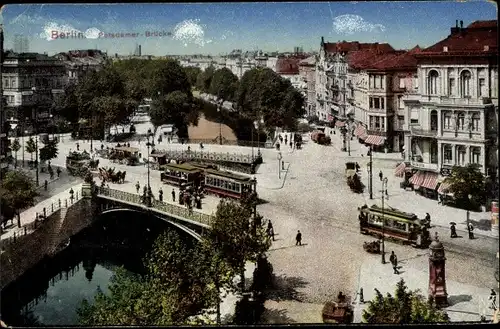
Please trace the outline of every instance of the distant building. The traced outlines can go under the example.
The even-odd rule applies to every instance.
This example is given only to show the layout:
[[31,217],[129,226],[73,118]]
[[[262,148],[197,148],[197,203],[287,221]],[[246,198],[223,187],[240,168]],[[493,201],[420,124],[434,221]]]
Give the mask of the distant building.
[[28,53],[29,51],[29,43],[28,38],[22,35],[17,34],[14,36],[13,47],[13,51],[16,53]]
[[6,112],[8,118],[13,117],[23,122],[27,118],[29,122],[36,123],[37,127],[43,131],[50,120],[50,112],[54,99],[63,93],[63,85],[65,74],[65,68],[63,63],[56,58],[36,53],[26,53],[22,54],[8,53],[5,58],[3,64],[2,80],[3,94],[6,99],[7,107],[4,112]]
[[306,103],[306,108],[307,116],[311,116],[315,115],[316,96],[315,83],[315,74],[316,56],[311,56],[299,62],[299,74],[305,83]]
[[[0,83],[0,178],[3,178],[4,174],[8,167],[8,158],[10,157],[11,153],[9,145],[8,133],[10,129],[10,125],[7,121],[7,114],[5,110],[7,105],[5,97],[3,95],[3,85],[4,84]],[[3,76],[4,48],[4,39],[3,26],[4,25],[0,24],[0,76]]]
[[66,76],[64,80],[64,85],[76,83],[86,74],[91,71],[97,71],[104,65],[107,59],[107,55],[101,51],[96,49],[91,49],[87,50],[71,50],[54,56],[64,64],[66,71]]

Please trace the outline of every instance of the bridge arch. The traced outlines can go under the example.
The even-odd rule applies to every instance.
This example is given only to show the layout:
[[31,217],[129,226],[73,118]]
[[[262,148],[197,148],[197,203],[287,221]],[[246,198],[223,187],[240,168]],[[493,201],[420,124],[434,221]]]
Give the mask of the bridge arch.
[[102,211],[98,216],[98,218],[102,218],[103,215],[114,213],[123,212],[130,212],[139,214],[144,215],[149,215],[167,223],[179,229],[188,234],[192,237],[198,241],[201,241],[201,235],[189,228],[176,222],[159,216],[153,212],[148,212],[141,210],[132,209],[128,208],[119,207],[113,208]]

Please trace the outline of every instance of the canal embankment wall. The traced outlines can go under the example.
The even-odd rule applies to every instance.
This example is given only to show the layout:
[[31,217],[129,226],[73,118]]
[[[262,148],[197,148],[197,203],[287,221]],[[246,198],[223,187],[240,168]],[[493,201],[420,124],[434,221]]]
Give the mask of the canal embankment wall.
[[2,289],[17,279],[40,262],[46,257],[51,257],[55,247],[62,243],[72,236],[91,224],[94,214],[95,202],[93,203],[91,198],[83,198],[67,208],[62,208],[49,215],[46,219],[39,223],[39,227],[31,233],[19,236],[14,243],[6,245],[2,245],[2,252],[0,256],[0,285]]

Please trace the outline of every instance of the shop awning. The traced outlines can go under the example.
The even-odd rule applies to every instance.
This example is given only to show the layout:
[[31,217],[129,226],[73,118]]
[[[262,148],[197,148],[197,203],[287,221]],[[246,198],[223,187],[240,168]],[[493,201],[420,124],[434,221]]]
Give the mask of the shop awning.
[[365,143],[370,144],[377,146],[384,144],[385,138],[381,136],[373,135],[368,135],[365,140]]
[[423,182],[421,185],[423,187],[427,188],[431,190],[435,190],[437,186],[438,182],[438,174],[436,173],[430,172],[426,172],[424,181]]
[[395,176],[398,177],[404,177],[404,173],[405,173],[406,166],[405,162],[403,162],[397,166],[395,170]]
[[366,128],[362,125],[360,124],[359,123],[354,131],[354,135],[362,139],[366,138],[367,134],[366,133]]
[[440,183],[440,185],[437,191],[437,192],[441,194],[445,194],[449,193],[449,190],[448,190],[450,186],[450,184],[444,181]]
[[343,121],[337,121],[335,124],[336,127],[343,127],[347,124]]
[[415,186],[421,186],[425,178],[425,172],[421,171],[417,171],[410,179],[409,182],[413,184]]

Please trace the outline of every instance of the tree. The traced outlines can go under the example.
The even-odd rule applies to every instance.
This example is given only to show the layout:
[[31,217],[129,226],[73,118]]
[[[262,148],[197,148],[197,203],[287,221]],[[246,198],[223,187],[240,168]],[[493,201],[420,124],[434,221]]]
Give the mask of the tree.
[[26,152],[30,153],[31,161],[33,161],[33,153],[37,152],[36,151],[36,144],[35,140],[31,137],[30,137],[27,142],[25,148]]
[[134,275],[121,270],[117,271],[111,282],[108,295],[99,290],[92,304],[85,300],[77,311],[81,325],[178,325],[187,324],[193,316],[204,314],[205,310],[214,304],[214,294],[205,275],[207,269],[212,264],[207,264],[199,246],[190,247],[185,244],[175,232],[170,231],[167,233],[161,234],[154,243],[151,253],[145,257],[144,262],[147,272],[144,276]]
[[244,278],[245,265],[246,261],[257,261],[260,255],[266,252],[269,248],[271,243],[261,224],[252,231],[252,203],[242,204],[233,201],[221,200],[218,206],[215,218],[212,224],[212,228],[207,236],[207,240],[210,245],[212,250],[216,250],[228,265],[232,268],[235,273],[240,273],[242,289],[245,281]]
[[196,88],[201,91],[207,93],[209,93],[211,83],[213,75],[214,75],[215,69],[213,66],[210,66],[201,72],[199,74],[196,81]]
[[171,60],[167,60],[154,70],[152,78],[152,86],[155,93],[151,97],[159,97],[158,92],[160,93],[160,97],[165,96],[175,91],[179,91],[186,94],[189,99],[192,99],[191,86],[186,73],[177,61]]
[[2,197],[6,200],[8,207],[14,209],[15,214],[17,217],[18,227],[21,228],[20,212],[27,207],[34,205],[34,200],[37,195],[35,185],[32,178],[23,172],[17,171],[9,171],[5,176],[0,186],[6,191]]
[[20,150],[21,146],[18,138],[15,138],[11,145],[11,149],[14,151],[15,155],[15,168],[17,168],[17,152]]
[[[486,192],[484,175],[481,173],[479,165],[475,164],[470,164],[464,167],[458,166],[454,166],[450,176],[446,178],[444,182],[450,184],[449,190],[454,196],[455,204],[463,206],[467,209],[471,210],[476,209],[485,201]],[[471,200],[469,200],[469,195],[471,195]]]
[[214,72],[210,84],[209,89],[209,93],[216,96],[221,99],[228,101],[233,101],[234,99],[237,88],[238,80],[237,76],[232,73],[228,68],[222,68]]
[[368,308],[363,311],[363,320],[367,323],[387,324],[385,323],[396,324],[431,323],[440,322],[449,322],[449,318],[447,314],[436,307],[431,299],[427,300],[418,291],[408,291],[407,287],[403,279],[398,282],[394,296],[388,293],[386,297],[381,294],[379,290],[375,289],[376,295],[374,299],[368,302]]
[[53,139],[52,140],[48,139],[44,145],[39,151],[40,151],[40,160],[43,164],[46,161],[48,161],[57,157],[58,153],[57,140]]
[[184,69],[188,78],[188,80],[191,86],[194,87],[196,86],[197,79],[199,74],[201,73],[201,69],[197,67],[185,67]]

